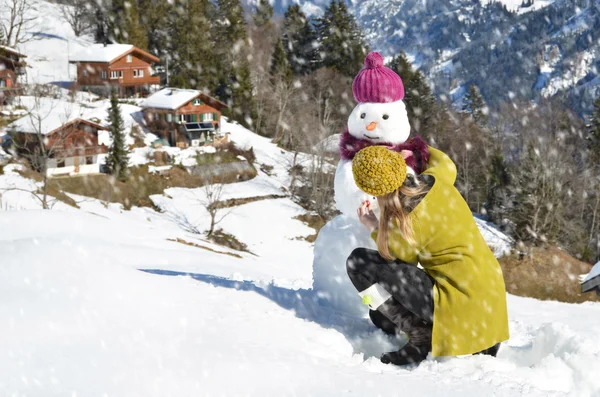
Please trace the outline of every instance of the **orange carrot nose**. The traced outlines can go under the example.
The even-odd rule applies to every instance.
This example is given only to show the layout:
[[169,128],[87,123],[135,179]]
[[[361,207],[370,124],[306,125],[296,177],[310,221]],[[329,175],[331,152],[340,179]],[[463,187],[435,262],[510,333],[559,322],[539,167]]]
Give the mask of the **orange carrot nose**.
[[377,124],[376,122],[372,122],[365,128],[369,131],[373,131],[376,128]]

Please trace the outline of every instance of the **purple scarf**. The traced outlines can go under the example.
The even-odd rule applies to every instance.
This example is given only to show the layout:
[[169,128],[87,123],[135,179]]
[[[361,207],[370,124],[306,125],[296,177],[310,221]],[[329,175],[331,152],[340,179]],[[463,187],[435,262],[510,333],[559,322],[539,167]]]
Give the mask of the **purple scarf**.
[[400,152],[403,150],[409,150],[413,152],[413,156],[406,158],[406,164],[410,167],[418,174],[424,171],[429,160],[429,154],[428,147],[424,140],[418,136],[409,139],[404,143],[400,144],[382,143],[373,143],[369,141],[356,138],[349,133],[347,129],[342,134],[340,140],[340,150],[341,158],[345,160],[352,160],[358,151],[366,147],[376,145],[385,146],[394,151]]

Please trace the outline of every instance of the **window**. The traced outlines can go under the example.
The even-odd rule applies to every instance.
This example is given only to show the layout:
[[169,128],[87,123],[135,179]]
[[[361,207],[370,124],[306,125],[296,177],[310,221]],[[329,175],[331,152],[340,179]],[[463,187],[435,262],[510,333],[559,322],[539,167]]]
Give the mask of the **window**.
[[168,123],[172,122],[172,113],[171,115],[170,113],[166,115],[167,119],[167,122],[170,122]]
[[200,99],[194,99],[192,103],[194,106],[203,105],[204,103],[204,101]]
[[142,77],[144,76],[144,72],[143,69],[134,69],[133,72],[133,77],[136,78]]
[[94,164],[94,160],[93,156],[88,156],[86,157],[85,158],[85,164],[88,165]]
[[213,113],[205,113],[201,115],[201,121],[213,121]]
[[6,87],[7,85],[5,80],[0,80],[0,87]]
[[126,61],[127,63],[131,63],[132,61],[132,55],[127,55],[126,57]]
[[89,76],[88,75],[87,69],[86,71],[85,68],[82,72],[82,76],[85,77]]
[[111,71],[110,74],[110,78],[113,79],[122,78],[123,76],[123,71],[121,70],[117,70],[119,71]]
[[105,71],[101,71],[101,78],[105,80],[107,79],[107,72]]
[[181,114],[179,118],[180,122],[185,122],[185,115]]
[[65,167],[65,159],[61,159],[57,161],[57,168],[61,168]]

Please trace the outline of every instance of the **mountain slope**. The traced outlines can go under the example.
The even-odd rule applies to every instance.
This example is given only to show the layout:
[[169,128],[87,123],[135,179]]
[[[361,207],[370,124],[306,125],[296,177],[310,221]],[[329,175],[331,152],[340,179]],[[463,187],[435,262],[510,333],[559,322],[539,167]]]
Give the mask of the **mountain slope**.
[[[487,102],[493,106],[516,99],[534,100],[559,94],[567,97],[575,110],[581,113],[589,112],[592,99],[600,95],[598,86],[600,65],[600,0],[535,0],[532,6],[522,8],[523,0],[349,0],[349,8],[365,31],[366,39],[372,50],[377,50],[387,57],[392,57],[402,50],[407,53],[428,77],[438,95],[444,95],[456,102],[461,101],[467,84],[477,84]],[[304,8],[323,10],[327,6],[320,1],[300,1]],[[287,2],[275,0],[276,9],[284,9]]]

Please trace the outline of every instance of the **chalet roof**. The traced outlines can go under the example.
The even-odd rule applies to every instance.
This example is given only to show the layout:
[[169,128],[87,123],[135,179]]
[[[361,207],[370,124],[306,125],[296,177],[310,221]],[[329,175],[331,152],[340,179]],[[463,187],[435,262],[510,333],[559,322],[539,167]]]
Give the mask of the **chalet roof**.
[[172,88],[167,87],[159,91],[148,97],[142,102],[141,107],[146,108],[151,108],[175,110],[185,105],[192,100],[196,98],[201,97],[208,102],[215,105],[219,108],[225,108],[228,106],[214,98],[213,98],[199,90]]
[[18,56],[18,57],[22,58],[26,57],[26,55],[19,53],[17,50],[10,47],[0,45],[0,54],[3,52],[10,53]]
[[140,49],[130,44],[91,44],[70,56],[69,62],[95,62],[110,63],[124,56],[129,53],[135,53],[141,57],[146,59],[151,62],[159,62],[159,58]]
[[19,133],[36,134],[39,132],[43,135],[49,135],[63,127],[76,122],[80,122],[90,125],[99,129],[106,130],[106,128],[98,124],[83,118],[76,112],[71,112],[71,109],[66,106],[60,106],[55,107],[43,106],[37,111],[32,111],[29,115],[22,117],[11,123],[6,128],[7,131],[14,131]]

